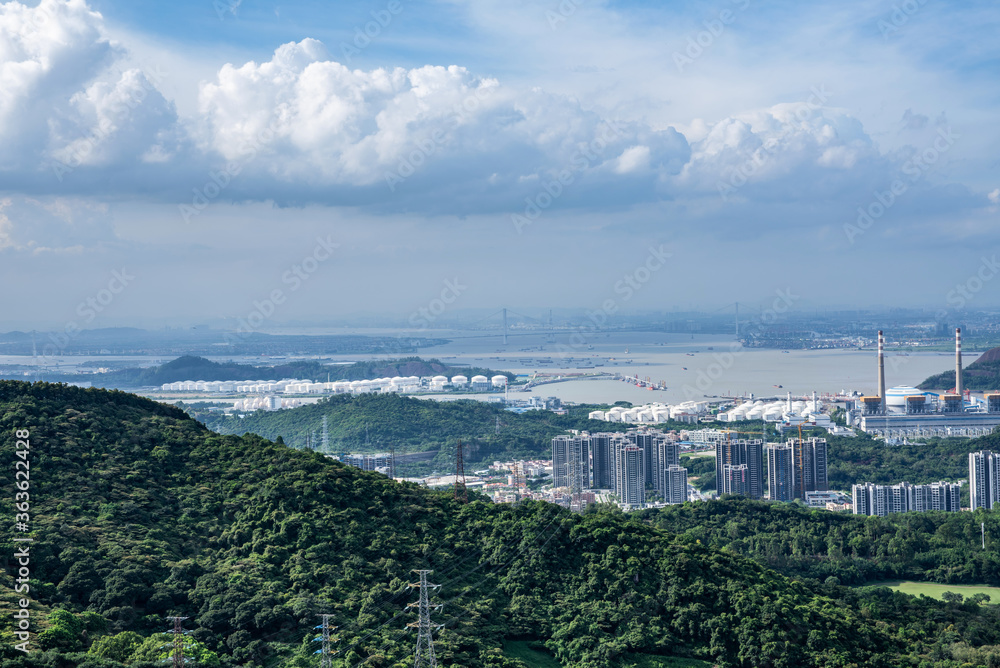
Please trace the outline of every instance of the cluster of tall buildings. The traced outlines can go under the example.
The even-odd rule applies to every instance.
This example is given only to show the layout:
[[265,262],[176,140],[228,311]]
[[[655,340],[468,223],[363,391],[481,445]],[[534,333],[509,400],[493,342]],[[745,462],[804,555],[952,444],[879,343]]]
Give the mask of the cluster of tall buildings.
[[893,485],[879,485],[870,483],[856,484],[852,486],[853,513],[857,515],[884,516],[893,513],[933,511],[960,512],[961,483],[938,482],[929,484],[913,485],[906,482]]
[[682,503],[688,500],[687,470],[679,465],[679,444],[676,438],[655,430],[631,430],[624,433],[602,433],[559,436],[552,440],[553,482],[555,488],[567,488],[572,496],[578,495],[587,490],[610,490],[621,504],[632,507],[644,505],[647,499],[647,490],[651,490],[665,503]]
[[[961,489],[963,482],[954,483],[938,482],[929,484],[915,485],[904,482],[893,485],[880,485],[869,483],[852,485],[853,512],[860,515],[884,516],[891,513],[933,511],[960,512]],[[1000,506],[1000,454],[985,450],[969,454],[969,468],[970,506],[972,510],[983,508],[989,510]]]
[[828,490],[827,459],[827,440],[822,438],[791,439],[785,443],[765,443],[760,439],[738,439],[726,438],[715,441],[717,488],[719,494],[735,494],[757,499],[764,498],[766,485],[768,497],[773,500],[781,501],[806,500],[806,492],[820,492]]

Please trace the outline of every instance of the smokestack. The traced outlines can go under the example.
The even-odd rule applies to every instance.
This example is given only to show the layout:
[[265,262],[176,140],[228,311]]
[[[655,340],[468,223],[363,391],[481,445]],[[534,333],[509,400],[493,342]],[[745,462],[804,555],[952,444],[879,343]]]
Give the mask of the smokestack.
[[885,381],[884,358],[884,339],[882,330],[878,330],[878,388],[880,400],[880,413],[885,415],[886,409],[886,394]]
[[955,337],[956,353],[956,392],[960,397],[964,397],[963,393],[962,370],[961,330],[960,327],[956,329]]

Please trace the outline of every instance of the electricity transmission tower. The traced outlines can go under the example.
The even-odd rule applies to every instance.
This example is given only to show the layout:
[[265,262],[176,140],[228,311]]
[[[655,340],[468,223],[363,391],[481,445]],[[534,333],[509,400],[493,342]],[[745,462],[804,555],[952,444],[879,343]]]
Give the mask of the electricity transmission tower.
[[325,454],[329,454],[329,440],[328,417],[324,415],[322,419],[321,446],[321,452]]
[[313,654],[321,654],[321,668],[332,668],[332,657],[330,652],[331,632],[339,627],[331,627],[328,622],[333,615],[327,614],[318,614],[321,619],[321,624],[313,628],[321,631],[320,635],[316,637],[313,641],[322,643],[321,648]]
[[182,626],[184,620],[188,619],[188,617],[167,617],[168,621],[174,622],[172,630],[173,639],[171,644],[172,648],[172,664],[174,668],[180,668],[185,665],[183,637],[184,633]]
[[440,610],[442,606],[438,604],[430,605],[428,589],[437,589],[442,585],[428,584],[427,577],[431,570],[413,570],[420,575],[420,583],[409,583],[410,588],[419,588],[420,592],[419,603],[409,603],[407,609],[418,608],[419,621],[408,624],[408,628],[418,628],[418,635],[415,654],[414,668],[436,668],[438,664],[435,655],[432,635],[434,630],[441,629],[442,625],[431,625],[430,612]]
[[468,503],[468,494],[465,477],[464,466],[463,445],[459,438],[456,448],[456,476],[454,488],[455,499],[460,500],[464,503]]

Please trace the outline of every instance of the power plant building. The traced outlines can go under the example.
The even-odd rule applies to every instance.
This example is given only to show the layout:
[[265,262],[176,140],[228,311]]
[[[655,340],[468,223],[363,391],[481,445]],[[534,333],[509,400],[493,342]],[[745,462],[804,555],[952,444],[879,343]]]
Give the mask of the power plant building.
[[884,351],[885,339],[882,331],[878,331],[878,395],[861,397],[856,406],[859,414],[856,423],[863,431],[889,438],[899,438],[913,436],[980,436],[990,434],[995,427],[1000,426],[1000,394],[990,393],[981,401],[974,399],[965,392],[962,374],[961,328],[955,331],[955,388],[950,392],[939,395],[908,386],[886,387]]

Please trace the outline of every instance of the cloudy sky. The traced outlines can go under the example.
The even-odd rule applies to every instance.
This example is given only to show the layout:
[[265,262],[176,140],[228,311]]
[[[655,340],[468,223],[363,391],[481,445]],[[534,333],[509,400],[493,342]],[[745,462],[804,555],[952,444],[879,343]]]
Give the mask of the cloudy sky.
[[[232,0],[45,0],[0,3],[0,276],[6,329],[59,327],[80,317],[80,305],[97,298],[100,307],[84,326],[223,323],[248,314],[273,295],[281,297],[268,324],[327,321],[362,312],[412,314],[457,284],[451,308],[598,308],[610,298],[621,310],[717,308],[732,302],[769,303],[776,291],[794,286],[803,306],[943,306],[949,291],[975,274],[1000,244],[1000,10],[994,2],[772,2],[717,0],[706,2],[467,0],[383,0],[351,2]],[[987,283],[968,306],[996,307],[998,288]],[[636,289],[616,289],[629,276]]]

